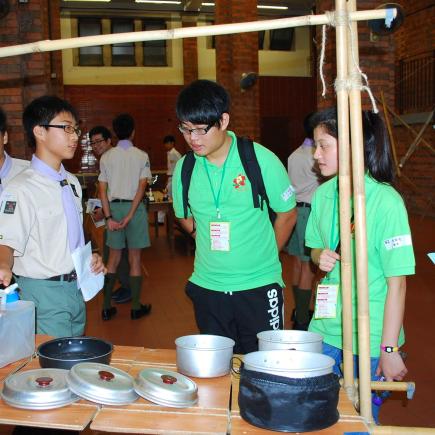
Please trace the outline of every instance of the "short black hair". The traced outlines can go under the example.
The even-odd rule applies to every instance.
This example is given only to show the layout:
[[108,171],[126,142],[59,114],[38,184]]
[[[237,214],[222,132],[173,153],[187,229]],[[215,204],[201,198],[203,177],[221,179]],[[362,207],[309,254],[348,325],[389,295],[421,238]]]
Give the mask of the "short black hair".
[[230,97],[227,91],[220,85],[215,82],[207,80],[196,80],[191,83],[182,90],[178,96],[176,106],[176,111],[178,119],[182,122],[190,122],[194,124],[220,125],[220,121],[223,113],[229,113],[230,107]]
[[314,112],[312,112],[305,116],[305,117],[303,121],[303,124],[305,135],[308,138],[313,139],[313,129],[314,131],[311,121],[311,119],[314,114]]
[[[378,181],[391,184],[394,180],[395,173],[393,163],[391,149],[388,137],[384,123],[379,114],[371,111],[364,110],[362,113],[362,122],[364,145],[364,152],[365,168],[369,173],[371,177]],[[338,139],[338,129],[337,110],[335,106],[315,113],[310,120],[314,129],[319,126],[324,127],[328,134]]]
[[2,134],[6,133],[7,127],[7,118],[6,114],[2,108],[0,106],[0,131]]
[[163,143],[175,143],[175,137],[172,135],[166,135],[163,140]]
[[130,114],[126,113],[122,113],[113,120],[112,125],[114,131],[118,139],[121,140],[128,139],[134,131],[135,127],[135,123],[133,118]]
[[89,139],[93,136],[99,134],[103,137],[103,139],[107,141],[109,139],[111,139],[112,135],[109,129],[104,126],[100,126],[100,125],[92,128],[89,132]]
[[36,148],[36,140],[33,131],[35,126],[48,124],[59,114],[64,112],[72,115],[77,123],[79,119],[78,114],[74,107],[67,101],[55,96],[46,95],[34,99],[25,109],[22,116],[23,124],[28,140],[29,146],[34,149]]

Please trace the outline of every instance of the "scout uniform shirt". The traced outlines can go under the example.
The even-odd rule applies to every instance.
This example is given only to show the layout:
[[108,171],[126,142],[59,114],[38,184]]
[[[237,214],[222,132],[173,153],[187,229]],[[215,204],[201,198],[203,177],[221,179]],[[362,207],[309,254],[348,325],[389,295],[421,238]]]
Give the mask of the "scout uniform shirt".
[[134,146],[124,149],[118,146],[116,146],[105,152],[102,156],[100,162],[100,174],[97,180],[108,183],[108,200],[119,199],[123,199],[132,200],[135,196],[138,189],[138,182],[142,179],[149,179],[152,177],[150,168],[150,164],[148,154]]
[[[251,289],[274,283],[284,286],[274,230],[269,218],[267,207],[265,203],[263,209],[254,208],[250,181],[247,177],[238,153],[236,136],[233,132],[227,131],[233,140],[225,164],[220,167],[215,166],[204,157],[195,156],[196,162],[192,175],[189,191],[189,204],[196,223],[196,251],[194,269],[190,281],[204,288],[219,291],[234,291]],[[259,144],[254,143],[255,151],[261,170],[271,208],[276,212],[287,212],[295,207],[295,196],[286,171],[284,167],[275,154]],[[219,208],[222,215],[222,221],[230,223],[229,251],[212,251],[210,245],[210,222],[218,217],[207,171],[216,194],[221,187]],[[174,208],[176,217],[183,218],[184,214],[182,197],[181,170],[184,157],[177,162],[174,174]]]
[[[62,200],[62,188],[60,183],[42,175],[30,167],[15,177],[8,185],[0,197],[0,244],[10,246],[14,251],[14,257],[13,273],[19,276],[37,279],[45,279],[62,274],[70,273],[74,268],[68,241],[67,223]],[[67,172],[67,179],[73,190],[77,208],[82,218],[81,190],[80,184],[75,176]]]
[[[365,176],[368,273],[371,357],[379,357],[382,335],[384,308],[387,292],[387,277],[410,275],[415,274],[415,261],[410,231],[406,209],[401,197],[395,189],[390,185],[378,182],[368,175]],[[339,212],[337,184],[337,176],[318,187],[313,197],[311,212],[307,225],[306,236],[306,245],[311,248],[329,249],[335,250],[339,240]],[[342,310],[341,295],[339,290],[336,313],[336,317],[331,319],[313,319],[308,330],[322,334],[326,343],[342,349]],[[354,323],[353,332],[354,354],[358,354],[356,304],[356,277],[355,248],[354,237],[352,237],[352,287],[353,319]],[[337,262],[334,268],[321,283],[327,284],[340,284],[340,262]],[[404,335],[402,330],[399,337],[399,346],[404,343]]]
[[[7,175],[1,178],[1,184],[3,188],[3,190],[10,181],[12,179],[17,175],[24,170],[29,167],[30,163],[28,160],[24,160],[20,159],[12,158],[8,156],[12,161],[12,165]],[[6,151],[4,155],[7,155]]]

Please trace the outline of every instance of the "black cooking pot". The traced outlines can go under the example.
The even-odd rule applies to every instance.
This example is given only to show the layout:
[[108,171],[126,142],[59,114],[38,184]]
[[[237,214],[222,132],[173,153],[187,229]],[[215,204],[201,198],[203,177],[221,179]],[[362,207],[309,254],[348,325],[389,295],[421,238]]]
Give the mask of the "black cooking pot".
[[37,351],[39,358],[39,363],[42,368],[52,368],[69,369],[77,363],[86,362],[96,362],[105,364],[109,364],[114,345],[106,341],[93,337],[66,337],[52,340],[44,343],[39,346]]

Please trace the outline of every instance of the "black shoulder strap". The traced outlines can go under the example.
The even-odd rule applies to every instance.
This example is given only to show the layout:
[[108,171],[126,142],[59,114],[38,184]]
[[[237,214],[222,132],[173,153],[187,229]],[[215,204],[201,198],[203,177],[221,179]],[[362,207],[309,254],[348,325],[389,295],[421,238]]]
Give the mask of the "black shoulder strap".
[[254,208],[259,208],[263,211],[263,203],[266,202],[268,209],[270,219],[273,225],[276,216],[275,212],[270,208],[269,201],[266,191],[261,171],[255,152],[254,146],[252,141],[245,137],[238,137],[237,142],[238,150],[241,161],[247,176],[251,184]]
[[190,151],[186,153],[182,166],[181,173],[182,193],[184,216],[185,220],[188,216],[188,206],[189,208],[188,199],[188,195],[191,179],[192,174],[196,161],[193,151]]

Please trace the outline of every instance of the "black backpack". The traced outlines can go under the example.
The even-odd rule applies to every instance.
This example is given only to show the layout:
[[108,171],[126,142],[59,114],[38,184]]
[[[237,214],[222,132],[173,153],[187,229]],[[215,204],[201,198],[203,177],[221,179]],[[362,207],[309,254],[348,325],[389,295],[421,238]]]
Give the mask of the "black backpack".
[[[277,214],[270,208],[269,199],[267,195],[260,167],[254,149],[253,143],[250,139],[243,137],[237,137],[237,146],[242,165],[251,184],[254,208],[261,208],[263,211],[263,204],[266,203],[268,210],[270,220],[273,225]],[[186,219],[188,215],[188,195],[192,174],[196,160],[193,151],[189,151],[186,155],[183,162],[181,172],[182,192],[184,215]]]

